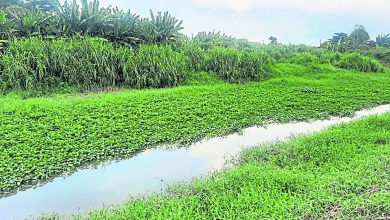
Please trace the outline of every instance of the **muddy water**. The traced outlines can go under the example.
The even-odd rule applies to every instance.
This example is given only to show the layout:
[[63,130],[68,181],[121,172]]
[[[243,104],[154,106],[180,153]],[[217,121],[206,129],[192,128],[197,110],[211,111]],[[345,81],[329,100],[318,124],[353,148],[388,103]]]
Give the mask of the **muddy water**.
[[224,137],[205,140],[194,144],[187,149],[165,150],[161,149],[147,150],[132,158],[100,165],[79,171],[68,177],[54,179],[53,181],[37,188],[32,188],[25,191],[21,191],[14,195],[0,199],[0,220],[13,219],[38,218],[42,213],[57,213],[64,218],[68,218],[74,213],[86,213],[91,210],[107,206],[124,203],[131,196],[136,196],[164,190],[168,185],[178,181],[187,181],[194,177],[205,175],[212,171],[219,170],[223,167],[227,160],[245,148],[273,142],[287,140],[293,136],[315,132],[336,124],[352,121],[363,117],[390,112],[390,105],[384,105],[371,109],[357,112],[353,118],[333,118],[328,120],[282,124],[272,124],[265,127],[249,127],[239,134],[234,134]]

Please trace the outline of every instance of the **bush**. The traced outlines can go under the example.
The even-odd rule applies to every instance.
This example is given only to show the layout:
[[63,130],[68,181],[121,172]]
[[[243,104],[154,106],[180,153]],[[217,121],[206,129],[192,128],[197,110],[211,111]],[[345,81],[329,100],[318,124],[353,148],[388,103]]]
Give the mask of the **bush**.
[[208,51],[208,57],[207,70],[216,72],[219,77],[229,82],[236,83],[246,82],[251,81],[259,81],[267,79],[269,77],[274,61],[267,53],[256,51],[257,52],[241,51],[236,49],[220,48],[214,48]]
[[336,62],[335,65],[336,66],[341,68],[354,70],[362,72],[382,72],[384,71],[384,67],[378,61],[374,59],[360,54],[361,53],[354,52],[353,53],[343,54],[342,53],[340,61]]
[[322,52],[318,54],[319,59],[321,64],[332,64],[336,62],[340,61],[341,57],[341,53],[337,52],[322,51]]
[[291,63],[303,65],[314,64],[320,64],[320,58],[310,53],[304,52],[302,53],[298,53],[293,56],[290,60]]
[[369,50],[363,51],[364,55],[370,56],[373,57],[378,60],[383,64],[390,67],[390,48],[376,47],[374,48],[370,48]]

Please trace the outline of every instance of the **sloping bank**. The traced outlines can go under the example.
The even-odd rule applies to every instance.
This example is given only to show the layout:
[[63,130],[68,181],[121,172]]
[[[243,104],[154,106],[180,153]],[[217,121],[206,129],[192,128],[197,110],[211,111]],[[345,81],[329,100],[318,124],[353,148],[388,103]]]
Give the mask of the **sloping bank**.
[[46,181],[53,177],[72,172],[79,167],[89,163],[112,158],[131,156],[141,150],[164,143],[189,143],[207,136],[216,136],[226,134],[252,125],[270,122],[284,122],[297,120],[320,119],[332,116],[344,116],[349,115],[357,110],[381,104],[390,103],[390,78],[388,74],[355,73],[344,70],[331,72],[307,74],[299,76],[286,76],[261,83],[253,83],[245,85],[234,85],[224,84],[201,86],[190,86],[161,90],[124,91],[116,93],[84,97],[80,96],[66,99],[42,98],[22,100],[10,97],[0,98],[0,196],[13,192],[18,189]]
[[349,219],[388,219],[390,215],[390,194],[388,182],[390,177],[390,114],[373,117],[335,127],[323,132],[308,136],[303,136],[289,142],[255,148],[248,150],[242,154],[236,167],[218,174],[206,179],[196,180],[189,185],[179,185],[172,187],[166,194],[159,194],[142,199],[130,200],[125,206],[96,211],[90,214],[90,219],[248,219],[328,219],[332,218]]

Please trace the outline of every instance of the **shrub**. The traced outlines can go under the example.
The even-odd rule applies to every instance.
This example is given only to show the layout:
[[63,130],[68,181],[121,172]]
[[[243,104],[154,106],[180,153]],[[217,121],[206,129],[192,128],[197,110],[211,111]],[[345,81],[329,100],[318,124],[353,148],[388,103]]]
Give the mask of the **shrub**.
[[321,64],[332,64],[336,62],[340,61],[341,57],[341,53],[337,52],[334,52],[324,51],[318,54],[318,55]]
[[378,60],[383,64],[390,67],[390,48],[376,47],[375,48],[371,48],[368,50],[363,51],[364,55],[371,56]]
[[340,61],[336,62],[335,65],[336,66],[341,68],[354,70],[364,72],[382,72],[384,71],[384,67],[378,61],[374,59],[360,54],[361,53],[354,52],[353,53],[343,54],[342,55]]
[[298,53],[293,56],[290,60],[291,63],[303,65],[314,64],[320,64],[320,58],[312,54],[305,52],[302,53]]

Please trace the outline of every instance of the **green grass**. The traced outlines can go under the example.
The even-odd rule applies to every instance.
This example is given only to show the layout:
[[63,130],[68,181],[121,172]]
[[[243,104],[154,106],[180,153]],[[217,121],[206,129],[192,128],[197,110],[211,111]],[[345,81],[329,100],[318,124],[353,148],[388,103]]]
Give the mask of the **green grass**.
[[198,72],[196,73],[192,73],[190,78],[189,79],[186,83],[187,86],[204,86],[211,85],[224,84],[225,82],[223,80],[219,79],[217,75],[213,73],[207,72]]
[[173,186],[163,194],[157,194],[144,198],[132,199],[123,206],[104,209],[90,213],[90,219],[240,219],[375,219],[388,219],[390,215],[390,114],[378,116],[335,127],[323,132],[308,136],[303,136],[289,142],[260,147],[247,150],[239,157],[237,166],[203,179],[197,179],[190,183]]
[[133,88],[139,89],[144,88],[162,88],[173,87],[185,81],[187,77],[186,57],[181,53],[173,50],[171,45],[142,45],[136,50],[130,47],[116,46],[101,39],[91,38],[46,41],[36,38],[30,38],[21,40],[13,40],[3,52],[0,58],[0,91],[4,93],[15,91],[28,91],[37,95],[46,94],[59,89],[69,87],[76,88],[81,91],[90,91],[110,87]]
[[[36,98],[23,100],[11,95],[0,98],[0,194],[7,194],[21,188],[49,180],[50,178],[72,172],[79,167],[100,160],[122,157],[129,157],[142,150],[163,143],[187,144],[205,137],[227,134],[255,124],[262,124],[273,121],[281,122],[325,118],[332,116],[342,116],[351,115],[356,110],[390,102],[390,77],[388,73],[358,73],[334,69],[315,73],[308,69],[306,74],[287,75],[264,82],[239,85],[219,83],[201,86],[185,86],[162,90],[122,91],[106,94],[80,95],[69,97]],[[285,68],[293,69],[295,65],[281,64],[276,67],[281,74]]]

